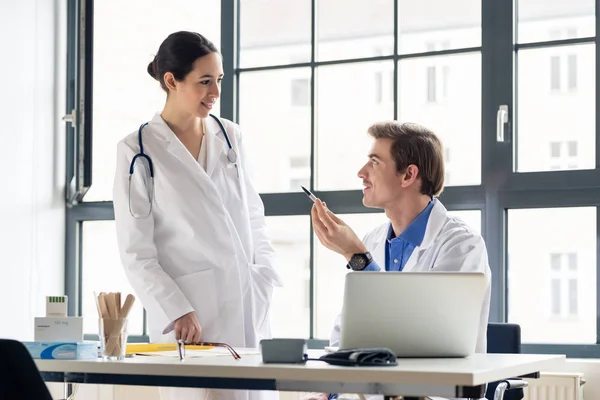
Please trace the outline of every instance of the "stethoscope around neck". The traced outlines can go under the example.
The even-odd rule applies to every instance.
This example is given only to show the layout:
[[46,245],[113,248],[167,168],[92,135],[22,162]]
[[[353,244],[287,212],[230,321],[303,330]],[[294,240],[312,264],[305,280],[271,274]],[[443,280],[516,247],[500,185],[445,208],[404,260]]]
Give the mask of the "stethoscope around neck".
[[[154,172],[153,163],[151,157],[144,152],[143,140],[142,138],[143,128],[148,125],[148,121],[139,126],[138,135],[139,152],[134,156],[130,164],[129,171],[129,185],[128,189],[129,203],[129,210],[131,215],[135,218],[146,218],[152,213],[152,205],[154,197]],[[147,171],[150,179],[148,191],[149,208],[147,213],[141,215],[133,212],[131,204],[131,185],[132,177],[134,172],[135,164],[138,159],[144,159],[147,164]],[[217,122],[227,143],[227,158],[228,162],[237,168],[237,154],[232,145],[225,128],[219,118],[212,114],[208,114]]]

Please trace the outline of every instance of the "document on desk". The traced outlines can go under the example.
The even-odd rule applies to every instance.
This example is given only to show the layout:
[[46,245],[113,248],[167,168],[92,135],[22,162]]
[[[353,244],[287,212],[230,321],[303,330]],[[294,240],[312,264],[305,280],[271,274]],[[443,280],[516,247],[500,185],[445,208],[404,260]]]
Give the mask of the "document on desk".
[[[185,354],[185,358],[193,358],[212,357],[227,356],[232,357],[231,353],[226,349],[220,348],[211,348],[213,349],[201,350],[186,350]],[[153,356],[168,357],[179,358],[179,354],[178,351],[160,351],[158,352],[139,352],[133,353],[137,356]],[[236,349],[237,353],[242,356],[247,355],[256,355],[260,354],[259,349]]]

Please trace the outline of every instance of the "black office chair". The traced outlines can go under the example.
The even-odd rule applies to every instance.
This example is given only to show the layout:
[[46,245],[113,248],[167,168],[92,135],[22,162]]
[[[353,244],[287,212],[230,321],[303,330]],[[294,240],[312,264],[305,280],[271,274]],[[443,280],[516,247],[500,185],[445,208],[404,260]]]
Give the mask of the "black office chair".
[[[520,325],[507,323],[489,323],[487,331],[487,353],[517,354],[521,352],[521,334]],[[518,400],[523,399],[524,395],[522,387],[527,383],[519,379],[508,380],[490,383],[487,388],[486,395],[486,399],[491,400],[499,399],[508,400]],[[499,394],[494,398],[497,389]]]
[[28,351],[21,342],[13,340],[0,339],[0,388],[2,388],[3,398],[10,399],[20,399],[53,400],[51,395],[38,369]]

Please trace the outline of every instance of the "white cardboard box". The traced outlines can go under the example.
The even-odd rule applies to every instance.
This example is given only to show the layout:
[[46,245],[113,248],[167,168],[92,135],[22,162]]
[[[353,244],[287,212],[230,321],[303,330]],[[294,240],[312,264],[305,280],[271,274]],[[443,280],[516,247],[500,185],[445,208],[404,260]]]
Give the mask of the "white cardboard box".
[[83,321],[82,317],[36,317],[34,320],[34,340],[37,342],[77,342],[83,340]]

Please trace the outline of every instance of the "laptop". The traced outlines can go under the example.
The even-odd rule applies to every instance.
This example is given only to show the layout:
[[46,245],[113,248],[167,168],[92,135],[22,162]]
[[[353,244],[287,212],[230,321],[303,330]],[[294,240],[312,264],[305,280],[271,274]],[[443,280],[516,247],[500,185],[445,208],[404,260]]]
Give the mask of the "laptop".
[[346,278],[341,326],[340,349],[384,347],[390,349],[399,357],[466,357],[474,354],[479,329],[482,307],[487,284],[485,275],[481,273],[459,272],[361,272],[348,272]]

